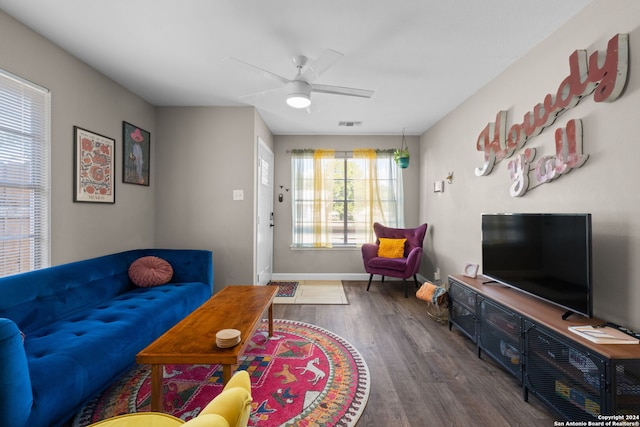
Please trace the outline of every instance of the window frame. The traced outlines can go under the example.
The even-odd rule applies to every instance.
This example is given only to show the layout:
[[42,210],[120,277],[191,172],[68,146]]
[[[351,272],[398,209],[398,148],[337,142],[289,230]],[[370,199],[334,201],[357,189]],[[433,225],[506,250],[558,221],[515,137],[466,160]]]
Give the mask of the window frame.
[[[296,166],[296,161],[303,162],[303,158],[295,156],[306,152],[311,158],[314,150],[292,150],[291,168],[292,208],[292,226],[291,249],[349,249],[358,248],[363,244],[371,241],[375,236],[373,232],[373,224],[376,220],[366,221],[349,220],[349,203],[357,205],[367,201],[366,196],[359,198],[357,194],[349,195],[350,181],[368,180],[367,176],[353,177],[349,176],[352,163],[367,161],[380,162],[389,162],[391,166],[387,175],[377,180],[377,183],[393,181],[398,198],[380,200],[384,206],[394,205],[393,215],[395,222],[377,220],[391,227],[404,227],[404,200],[402,186],[402,170],[393,159],[393,150],[371,150],[378,153],[374,159],[369,159],[354,156],[353,152],[347,151],[337,151],[332,161],[341,161],[341,177],[333,180],[342,182],[344,190],[341,198],[332,197],[330,201],[334,207],[338,203],[342,204],[341,230],[329,233],[331,237],[329,245],[319,245],[313,239],[313,235],[310,231],[304,232],[305,228],[314,227],[313,214],[305,213],[305,205],[312,205],[314,201],[307,197],[300,197],[301,189],[297,189],[297,182],[306,180],[297,176],[301,168]],[[306,170],[307,175],[317,177],[313,171]],[[338,225],[340,221],[333,221],[330,225]],[[340,241],[336,241],[334,237],[341,236]],[[304,238],[311,234],[311,241]],[[355,228],[350,233],[349,228]],[[306,161],[311,162],[309,156]]]
[[48,89],[0,68],[0,242],[0,277],[26,272],[50,266],[50,230],[51,182],[50,167],[51,145],[51,95]]

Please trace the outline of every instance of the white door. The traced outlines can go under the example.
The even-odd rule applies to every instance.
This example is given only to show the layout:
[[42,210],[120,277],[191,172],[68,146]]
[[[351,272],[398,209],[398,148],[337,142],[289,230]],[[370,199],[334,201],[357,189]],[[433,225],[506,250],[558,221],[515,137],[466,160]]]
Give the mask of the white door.
[[274,186],[273,184],[274,174],[273,166],[274,154],[259,136],[258,139],[258,156],[257,163],[258,167],[257,180],[257,217],[256,222],[257,226],[256,239],[256,266],[257,278],[256,283],[259,285],[267,285],[271,280],[273,269],[273,208]]

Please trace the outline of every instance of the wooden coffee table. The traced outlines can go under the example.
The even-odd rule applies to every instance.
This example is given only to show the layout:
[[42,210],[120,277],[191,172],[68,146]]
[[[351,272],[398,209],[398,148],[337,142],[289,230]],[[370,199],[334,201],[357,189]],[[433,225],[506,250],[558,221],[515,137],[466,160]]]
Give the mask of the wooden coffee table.
[[[232,366],[238,364],[250,340],[258,327],[267,308],[269,321],[268,328],[270,337],[273,333],[273,301],[278,290],[278,286],[231,286],[226,287],[136,355],[137,364],[151,364],[151,411],[162,411],[163,366],[167,364],[221,364],[223,368],[223,381],[225,386],[231,376]],[[225,349],[218,348],[216,344],[216,333],[223,329],[238,329],[241,333],[241,342],[236,346]]]

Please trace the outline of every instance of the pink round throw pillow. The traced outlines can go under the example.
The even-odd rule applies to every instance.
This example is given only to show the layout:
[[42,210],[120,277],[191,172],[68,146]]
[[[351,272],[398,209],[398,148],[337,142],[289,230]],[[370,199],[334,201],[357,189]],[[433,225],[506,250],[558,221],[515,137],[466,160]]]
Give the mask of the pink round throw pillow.
[[171,279],[173,275],[173,270],[170,264],[163,259],[153,256],[146,256],[138,259],[131,264],[128,271],[129,276],[133,283],[140,287],[148,287],[160,285],[168,283]]

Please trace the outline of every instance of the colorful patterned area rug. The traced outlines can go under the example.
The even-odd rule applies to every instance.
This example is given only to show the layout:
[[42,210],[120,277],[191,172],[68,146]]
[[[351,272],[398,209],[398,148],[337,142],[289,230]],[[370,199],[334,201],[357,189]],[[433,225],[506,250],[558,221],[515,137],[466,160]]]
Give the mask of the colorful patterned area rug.
[[[366,405],[370,389],[370,374],[366,363],[358,351],[344,339],[322,328],[310,324],[288,320],[274,320],[274,336],[268,339],[264,320],[260,328],[252,338],[239,369],[247,370],[251,377],[253,401],[249,426],[263,427],[288,426],[330,426],[350,427],[356,424]],[[201,409],[222,390],[222,369],[220,365],[166,365],[164,375],[164,411],[186,421],[198,415]],[[150,368],[147,364],[135,367],[118,380],[102,394],[87,404],[75,417],[72,427],[83,427],[103,419],[126,413],[150,411]]]
[[272,281],[267,285],[274,286],[278,286],[278,292],[275,297],[281,298],[285,297],[289,298],[293,298],[295,296],[298,285],[298,281]]

